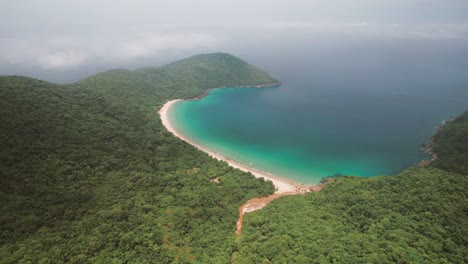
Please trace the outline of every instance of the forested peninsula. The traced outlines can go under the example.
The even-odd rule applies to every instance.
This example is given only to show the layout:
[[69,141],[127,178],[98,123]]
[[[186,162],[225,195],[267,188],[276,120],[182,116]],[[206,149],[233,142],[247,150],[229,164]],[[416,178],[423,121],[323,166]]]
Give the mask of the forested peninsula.
[[266,73],[240,59],[224,53],[198,55],[160,67],[107,71],[72,84],[62,85],[20,76],[0,76],[1,119],[0,138],[0,263],[360,263],[364,262],[377,263],[468,263],[466,250],[468,233],[466,192],[468,168],[468,112],[440,130],[434,137],[434,149],[438,154],[438,159],[425,168],[410,168],[398,175],[372,178],[342,177],[324,187],[321,192],[280,198],[260,211],[245,214],[243,235],[237,239],[235,232],[239,206],[251,198],[265,196],[274,192],[273,184],[230,167],[175,137],[162,126],[157,112],[168,100],[196,98],[210,88],[230,86],[258,86],[279,82]]

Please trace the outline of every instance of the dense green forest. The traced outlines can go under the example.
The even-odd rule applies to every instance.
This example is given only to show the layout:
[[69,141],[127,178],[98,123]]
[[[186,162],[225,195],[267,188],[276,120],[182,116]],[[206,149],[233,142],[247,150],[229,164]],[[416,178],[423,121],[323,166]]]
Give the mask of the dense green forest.
[[[227,54],[218,53],[197,56],[157,68],[146,68],[134,71],[114,70],[102,73],[70,85],[58,85],[25,77],[13,76],[0,77],[1,118],[0,143],[0,228],[0,263],[228,263],[235,245],[235,229],[239,206],[248,199],[273,193],[274,189],[272,185],[215,160],[170,134],[162,125],[157,112],[166,100],[177,98],[190,98],[198,95],[208,88],[230,85],[251,85],[276,82],[270,76],[239,59]],[[219,184],[209,180],[219,176]]]
[[321,192],[300,196],[285,197],[275,201],[262,210],[245,215],[242,237],[235,255],[235,263],[468,263],[468,203],[467,199],[468,181],[468,148],[468,111],[441,129],[434,136],[434,148],[439,157],[429,168],[410,168],[395,176],[387,176],[371,178],[349,177],[337,178],[334,183],[326,186]]
[[435,153],[437,153],[437,158],[431,165],[448,171],[456,172],[461,174],[468,175],[468,111],[456,118],[456,119],[443,126],[440,130],[434,137],[434,144],[433,149]]
[[[317,193],[280,198],[262,210],[245,215],[242,236],[236,240],[235,229],[239,206],[252,197],[264,196],[274,191],[272,185],[217,161],[175,137],[162,126],[157,111],[169,99],[195,97],[209,88],[227,86],[244,86],[278,82],[268,74],[229,54],[217,53],[196,56],[161,67],[135,70],[113,70],[98,74],[73,84],[59,85],[20,76],[0,76],[0,121],[0,263],[467,263],[468,211],[467,195],[468,112],[444,127],[434,137],[434,149],[440,157],[427,168],[410,168],[398,175],[372,178],[340,177]],[[219,182],[209,180],[218,178]]]

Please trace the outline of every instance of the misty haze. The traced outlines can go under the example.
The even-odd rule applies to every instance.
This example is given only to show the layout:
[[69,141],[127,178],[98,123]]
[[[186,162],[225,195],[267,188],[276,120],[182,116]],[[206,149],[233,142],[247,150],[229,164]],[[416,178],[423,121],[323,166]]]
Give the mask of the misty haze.
[[221,1],[106,1],[18,0],[0,2],[0,96],[1,100],[0,163],[0,263],[466,263],[468,158],[468,1],[404,0]]

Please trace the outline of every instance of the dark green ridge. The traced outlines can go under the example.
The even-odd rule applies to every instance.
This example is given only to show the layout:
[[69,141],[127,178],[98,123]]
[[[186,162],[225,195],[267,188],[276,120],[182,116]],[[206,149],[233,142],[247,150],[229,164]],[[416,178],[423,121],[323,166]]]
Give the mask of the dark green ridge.
[[[278,81],[265,72],[232,55],[225,53],[214,53],[212,54],[201,54],[160,67],[149,67],[138,69],[134,71],[122,70],[111,70],[90,77],[74,84],[75,85],[97,89],[107,92],[112,88],[127,85],[126,92],[139,93],[143,92],[148,96],[169,99],[179,98],[186,99],[192,98],[201,94],[208,89],[227,86],[250,86],[263,84],[278,83]],[[132,87],[130,92],[127,87]],[[110,88],[109,84],[114,84]]]
[[311,193],[305,196],[286,197],[276,200],[264,209],[244,216],[243,234],[233,263],[468,263],[467,247],[468,243],[468,203],[467,199],[468,181],[468,148],[468,111],[440,129],[434,137],[434,149],[439,157],[427,168],[410,168],[397,175],[371,178],[347,177],[336,178],[334,183],[327,185],[320,193]]
[[[248,174],[235,170],[176,138],[161,125],[157,110],[169,99],[194,97],[208,88],[226,85],[259,84],[276,81],[268,75],[231,55],[219,53],[197,56],[158,68],[147,68],[135,71],[113,70],[98,74],[70,85],[59,85],[20,76],[0,76],[1,120],[0,139],[0,263],[175,263],[227,263],[234,248],[236,220],[239,206],[250,198],[266,195],[274,191],[273,186]],[[218,178],[218,183],[208,180]]]

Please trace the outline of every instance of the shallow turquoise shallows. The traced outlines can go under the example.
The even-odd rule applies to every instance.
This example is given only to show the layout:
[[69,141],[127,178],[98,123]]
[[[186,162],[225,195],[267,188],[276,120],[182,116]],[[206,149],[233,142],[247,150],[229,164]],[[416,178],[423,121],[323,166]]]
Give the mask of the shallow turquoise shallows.
[[281,87],[255,89],[251,88],[232,88],[216,89],[200,100],[179,102],[172,107],[169,114],[171,121],[177,130],[194,141],[229,158],[276,175],[300,182],[315,184],[325,177],[336,175],[351,175],[367,177],[394,174],[429,157],[419,149],[422,143],[427,143],[441,121],[466,110],[466,91],[458,89],[427,93],[420,89],[353,89],[312,87],[304,84],[300,85],[285,82]]

